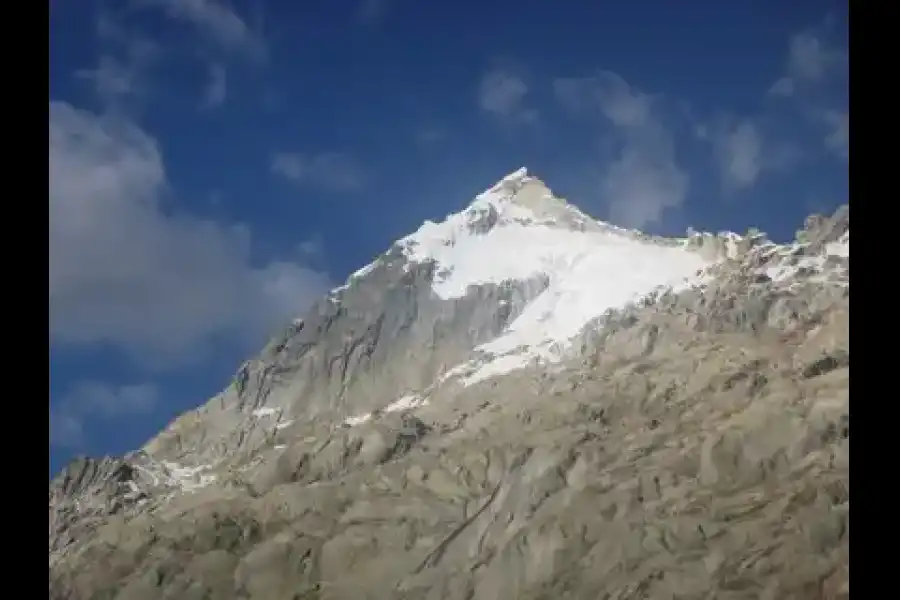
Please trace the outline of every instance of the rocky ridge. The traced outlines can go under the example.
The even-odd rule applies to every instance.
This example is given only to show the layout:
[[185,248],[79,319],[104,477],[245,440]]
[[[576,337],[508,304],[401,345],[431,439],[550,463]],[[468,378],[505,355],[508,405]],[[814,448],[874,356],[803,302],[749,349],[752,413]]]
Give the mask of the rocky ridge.
[[[405,598],[710,597],[849,597],[849,209],[845,206],[830,218],[810,217],[792,244],[775,245],[762,234],[694,234],[678,241],[653,238],[593,221],[520,170],[480,196],[467,210],[402,240],[322,301],[240,369],[230,387],[205,405],[179,418],[142,450],[119,459],[79,459],[50,483],[50,596],[58,598]],[[604,235],[699,256],[702,266],[682,281],[659,286],[587,320],[562,345],[523,356],[494,345],[563,277],[547,269],[522,278],[479,282],[455,296],[440,286],[455,277],[437,252],[416,254],[435,237],[438,249],[464,246],[466,236],[482,237],[512,226]],[[513,356],[515,367],[483,378],[472,376]]]

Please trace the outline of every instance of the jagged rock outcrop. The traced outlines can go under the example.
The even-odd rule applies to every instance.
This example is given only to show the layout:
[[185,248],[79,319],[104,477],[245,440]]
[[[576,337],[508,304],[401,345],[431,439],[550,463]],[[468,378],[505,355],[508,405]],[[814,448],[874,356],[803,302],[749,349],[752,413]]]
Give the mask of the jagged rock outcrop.
[[52,564],[57,556],[78,539],[85,537],[108,516],[118,513],[128,504],[141,498],[142,494],[136,491],[134,470],[126,461],[107,457],[97,460],[81,457],[71,462],[51,483],[49,492],[50,516],[50,560]]
[[[51,597],[61,599],[849,598],[849,209],[809,219],[793,244],[776,245],[760,234],[691,234],[684,240],[661,240],[592,221],[522,172],[506,178],[458,217],[459,228],[425,224],[417,236],[403,239],[239,368],[231,387],[199,409],[181,417],[141,451],[120,459],[79,460],[51,483]],[[557,252],[557,237],[537,238],[550,228],[582,245],[600,235],[620,253],[634,244],[695,255],[706,264],[684,282],[647,289],[625,305],[597,310],[565,343],[513,347],[497,343],[504,335],[519,335],[537,306],[542,324],[572,304],[548,302],[573,292],[571,274],[594,246],[572,253]],[[539,227],[535,243],[553,260],[529,277],[479,282],[455,296],[447,291],[466,266],[442,255],[475,239],[479,249],[500,227]],[[437,239],[427,257],[420,246]],[[694,263],[675,258],[686,273]]]

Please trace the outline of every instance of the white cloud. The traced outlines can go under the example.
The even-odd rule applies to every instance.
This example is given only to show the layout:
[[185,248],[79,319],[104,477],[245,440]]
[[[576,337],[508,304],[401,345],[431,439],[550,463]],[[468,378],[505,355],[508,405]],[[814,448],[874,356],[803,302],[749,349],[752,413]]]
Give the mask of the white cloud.
[[528,86],[522,78],[498,68],[485,74],[479,84],[477,97],[480,109],[496,116],[530,122],[537,120],[537,112],[525,106],[524,101],[528,93]]
[[849,156],[849,113],[847,109],[847,93],[849,82],[849,56],[846,48],[834,35],[835,20],[826,20],[823,26],[806,30],[791,36],[785,73],[769,90],[770,95],[791,98],[800,109],[801,114],[821,129],[826,149],[845,161]]
[[329,152],[311,155],[291,152],[281,152],[273,155],[270,166],[272,172],[298,185],[309,185],[333,191],[345,192],[356,191],[363,187],[364,177],[362,170],[353,159],[343,153]]
[[104,12],[96,19],[96,30],[98,37],[104,44],[104,53],[100,55],[96,67],[77,70],[74,77],[88,82],[93,86],[96,96],[110,109],[132,107],[148,93],[148,72],[161,54],[161,50],[157,44],[126,28],[109,14]]
[[653,102],[652,97],[634,89],[621,77],[611,72],[600,72],[595,77],[576,79],[557,79],[554,83],[555,94],[564,107],[576,114],[590,114],[598,111],[617,127],[639,127],[648,125],[652,118],[651,110]]
[[162,8],[173,19],[182,21],[194,27],[212,41],[223,48],[259,58],[265,55],[265,47],[262,40],[248,25],[244,19],[233,10],[217,0],[139,0],[140,4]]
[[224,66],[219,64],[215,64],[210,66],[209,80],[204,95],[203,106],[207,108],[214,108],[222,105],[226,99],[227,91],[227,74]]
[[763,136],[758,127],[751,121],[745,120],[735,123],[727,123],[721,122],[707,131],[706,137],[713,147],[714,156],[719,167],[722,182],[726,189],[735,190],[747,187],[755,183],[763,169]]
[[799,151],[792,145],[773,141],[766,136],[760,121],[751,119],[737,119],[729,117],[721,117],[710,124],[701,126],[698,133],[699,137],[711,144],[714,158],[718,167],[722,184],[726,192],[733,192],[750,187],[756,183],[763,174],[767,172],[783,170],[796,163],[800,156]]
[[99,117],[61,102],[51,102],[49,137],[50,266],[49,281],[52,341],[63,344],[111,344],[152,366],[177,366],[200,358],[213,341],[257,342],[263,333],[307,308],[330,284],[326,276],[297,264],[279,262],[256,267],[250,260],[250,233],[244,227],[193,217],[163,204],[167,189],[164,167],[155,141],[130,121],[110,116]]
[[115,104],[122,100],[126,100],[138,95],[140,85],[139,80],[139,71],[133,66],[128,66],[114,57],[102,55],[96,68],[78,70],[75,74],[77,78],[88,81],[93,85],[96,95],[104,102],[108,104]]
[[675,161],[671,140],[666,138],[653,139],[651,135],[643,140],[636,137],[626,142],[620,157],[608,166],[603,187],[604,195],[609,205],[611,221],[635,228],[661,224],[666,210],[680,207],[686,196],[689,184],[689,176]]
[[829,132],[825,140],[826,147],[845,160],[849,160],[849,112],[845,111],[826,111],[823,116],[826,123],[829,127]]
[[663,122],[662,117],[654,112],[654,98],[635,89],[615,73],[602,72],[593,77],[576,79],[558,79],[553,84],[558,99],[565,107],[580,115],[599,115],[612,124],[616,136],[621,143],[619,154],[603,168],[601,191],[609,207],[610,219],[618,224],[630,227],[644,227],[661,223],[666,211],[683,205],[689,186],[689,176],[677,163],[673,139]]
[[297,246],[297,249],[301,256],[316,259],[322,258],[324,251],[324,240],[320,234],[316,234],[309,239],[300,242]]
[[144,63],[152,61],[159,56],[162,50],[157,43],[145,37],[133,29],[129,29],[120,21],[110,13],[104,12],[97,17],[95,24],[96,33],[101,41],[109,43],[119,48],[130,61],[136,63]]
[[149,413],[155,406],[158,400],[158,392],[155,386],[148,383],[117,386],[91,381],[77,383],[61,400],[51,405],[50,420],[50,443],[55,446],[74,448],[84,444],[84,432],[83,423],[86,418],[96,417],[107,419]]
[[835,72],[847,66],[847,56],[845,52],[824,42],[821,37],[809,31],[794,34],[790,40],[788,57],[785,74],[774,83],[768,92],[775,96],[793,96],[806,87],[820,83]]
[[759,129],[751,121],[745,121],[740,123],[730,131],[724,132],[721,142],[719,157],[723,174],[728,185],[739,187],[743,187],[753,184],[758,177],[763,167],[763,139]]

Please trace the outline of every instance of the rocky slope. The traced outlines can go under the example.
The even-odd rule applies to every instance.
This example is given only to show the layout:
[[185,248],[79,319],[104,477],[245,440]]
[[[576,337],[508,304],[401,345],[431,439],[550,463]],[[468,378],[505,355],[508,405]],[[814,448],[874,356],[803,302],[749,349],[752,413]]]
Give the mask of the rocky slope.
[[654,238],[592,220],[521,170],[503,179],[461,212],[402,239],[310,310],[238,371],[226,391],[178,419],[140,450],[125,457],[77,460],[50,483],[50,594],[52,598],[456,599],[557,598],[849,598],[849,209],[808,219],[792,244],[776,245],[760,234],[697,234],[674,240]]

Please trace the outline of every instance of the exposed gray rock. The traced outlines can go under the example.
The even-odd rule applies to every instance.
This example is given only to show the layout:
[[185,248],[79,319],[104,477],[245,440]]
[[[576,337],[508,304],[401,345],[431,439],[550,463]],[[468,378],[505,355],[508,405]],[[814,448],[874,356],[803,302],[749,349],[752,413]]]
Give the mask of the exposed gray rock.
[[[720,260],[699,285],[678,292],[663,289],[588,323],[560,363],[537,365],[468,386],[441,374],[471,357],[472,348],[499,335],[549,284],[547,276],[472,287],[458,300],[441,300],[431,288],[443,276],[435,262],[409,263],[398,244],[271,341],[258,356],[239,367],[228,390],[178,419],[142,450],[120,459],[77,460],[50,483],[50,597],[60,600],[96,598],[319,599],[696,598],[849,598],[849,252],[829,246],[849,241],[849,209],[830,217],[810,219],[796,243],[780,247],[755,231],[746,236],[690,234],[686,244]],[[640,236],[592,221],[536,183],[502,182],[551,227],[606,228],[618,235]],[[497,225],[500,216],[486,209],[466,213],[467,227],[483,235]],[[673,245],[685,242],[646,237],[648,243]]]
[[339,298],[320,301],[303,320],[303,329],[293,326],[266,347],[259,357],[241,365],[230,388],[195,412],[176,421],[146,447],[151,454],[178,457],[187,452],[196,459],[212,463],[243,448],[254,449],[265,443],[275,420],[248,419],[246,414],[262,408],[278,411],[282,420],[325,418],[374,410],[409,391],[425,389],[447,368],[465,359],[473,347],[497,336],[548,284],[546,276],[473,287],[465,297],[451,301],[439,299],[431,290],[432,279],[440,276],[429,263],[411,265],[389,254],[371,272],[339,293]]

